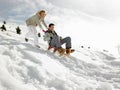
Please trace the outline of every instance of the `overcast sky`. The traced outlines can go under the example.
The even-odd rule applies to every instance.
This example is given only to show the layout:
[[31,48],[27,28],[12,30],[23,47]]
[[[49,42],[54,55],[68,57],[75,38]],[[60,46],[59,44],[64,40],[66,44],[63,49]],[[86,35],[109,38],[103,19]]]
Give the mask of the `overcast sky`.
[[120,0],[56,0],[52,1],[54,0],[48,0],[52,2],[51,3],[57,6],[62,7],[69,8],[75,10],[77,9],[86,13],[93,15],[99,16],[105,18],[111,19],[115,19],[120,16]]
[[[120,0],[0,0],[0,20],[6,20],[11,21],[15,22],[13,21],[20,23],[18,22],[23,22],[26,18],[37,11],[42,9],[46,9],[48,12],[48,13],[62,13],[62,10],[67,9],[65,10],[74,11],[76,14],[76,11],[79,11],[87,14],[93,16],[99,17],[110,20],[118,20],[120,16]],[[61,10],[58,12],[57,11],[57,10]]]

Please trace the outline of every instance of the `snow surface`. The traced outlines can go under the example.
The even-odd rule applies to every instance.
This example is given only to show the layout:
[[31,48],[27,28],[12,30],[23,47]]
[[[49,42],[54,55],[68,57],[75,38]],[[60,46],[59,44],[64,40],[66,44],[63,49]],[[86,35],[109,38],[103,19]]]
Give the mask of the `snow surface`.
[[15,24],[8,24],[7,27],[7,31],[5,32],[1,32],[0,30],[0,90],[120,90],[120,61],[118,57],[116,57],[106,50],[100,50],[92,48],[88,49],[87,47],[83,48],[78,47],[76,48],[76,52],[74,53],[69,57],[58,57],[57,54],[53,54],[51,51],[47,51],[47,43],[43,41],[43,37],[39,38],[39,40],[41,48],[39,49],[33,46],[32,43],[34,41],[30,40],[27,44],[24,40],[24,36],[27,31],[25,26],[20,26],[21,29],[22,27],[22,35],[17,35],[15,32],[15,28],[18,26]]

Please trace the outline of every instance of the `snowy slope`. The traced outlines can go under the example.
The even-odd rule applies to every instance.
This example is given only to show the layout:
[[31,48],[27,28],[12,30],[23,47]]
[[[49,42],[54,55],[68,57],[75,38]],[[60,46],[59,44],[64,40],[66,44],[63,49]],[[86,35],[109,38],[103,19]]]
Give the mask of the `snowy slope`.
[[0,32],[0,90],[120,90],[120,63],[119,59],[108,52],[106,51],[100,51],[95,49],[81,48],[75,48],[76,52],[71,55],[71,57],[61,57],[61,58],[55,55],[51,52],[47,51],[47,46],[46,42],[44,42],[42,38],[39,38],[40,45],[42,46],[42,49],[35,48],[32,44],[32,40],[28,43],[27,44],[24,40],[24,35],[26,31],[24,28],[22,35],[19,35],[15,34],[15,30],[13,29],[17,26],[13,25],[10,30],[10,25],[7,26],[8,31],[4,32]]

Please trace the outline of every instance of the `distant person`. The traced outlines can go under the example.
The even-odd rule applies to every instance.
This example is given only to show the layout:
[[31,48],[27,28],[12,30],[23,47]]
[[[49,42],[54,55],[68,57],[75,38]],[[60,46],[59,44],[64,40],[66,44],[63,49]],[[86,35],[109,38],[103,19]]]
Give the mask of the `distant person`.
[[[49,24],[48,30],[46,31],[44,36],[44,40],[48,42],[49,46],[49,49],[53,47],[56,48],[56,51],[57,49],[60,54],[61,55],[66,54],[67,55],[71,55],[69,54],[75,51],[75,50],[70,48],[72,47],[71,44],[71,38],[69,37],[63,38],[59,36],[58,35],[54,30],[54,24],[50,23],[52,24]],[[65,43],[66,45],[66,49],[62,48],[62,46],[61,45]],[[66,52],[66,53],[65,54],[65,52]]]
[[1,31],[6,31],[6,26],[5,28],[6,21],[3,21],[3,25],[0,27]]
[[26,24],[28,28],[29,32],[27,33],[25,37],[25,41],[28,42],[29,39],[27,38],[32,38],[30,37],[34,38],[34,42],[35,46],[40,47],[38,44],[38,36],[36,27],[39,26],[41,30],[44,30],[41,24],[42,23],[46,28],[47,30],[47,25],[44,20],[45,16],[46,16],[46,12],[43,10],[42,10],[38,12],[33,16],[31,17],[26,20]]

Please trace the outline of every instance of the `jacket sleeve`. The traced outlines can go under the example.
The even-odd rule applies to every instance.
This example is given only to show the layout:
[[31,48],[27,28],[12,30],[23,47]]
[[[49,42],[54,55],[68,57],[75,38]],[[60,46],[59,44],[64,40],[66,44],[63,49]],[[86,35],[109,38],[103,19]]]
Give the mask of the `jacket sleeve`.
[[42,22],[43,24],[46,28],[47,30],[47,25],[43,19]]
[[51,37],[49,33],[44,33],[46,34],[42,37],[44,37],[44,41],[50,41]]
[[39,20],[38,19],[37,23],[42,30],[43,30],[43,28]]

